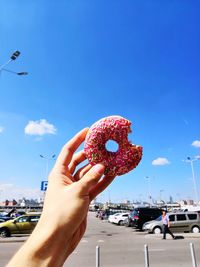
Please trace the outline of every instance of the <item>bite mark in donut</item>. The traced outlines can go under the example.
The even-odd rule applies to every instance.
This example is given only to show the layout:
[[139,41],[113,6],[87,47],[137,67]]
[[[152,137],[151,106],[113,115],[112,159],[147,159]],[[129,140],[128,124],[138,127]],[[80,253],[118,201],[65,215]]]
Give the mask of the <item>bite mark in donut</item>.
[[[112,176],[122,175],[129,172],[137,166],[140,161],[142,157],[142,147],[130,143],[128,139],[128,135],[131,131],[131,122],[128,120],[120,116],[110,116],[102,119],[93,124],[90,128],[88,132],[85,140],[84,149],[86,155],[91,165],[94,165],[101,162],[106,166],[105,174]],[[108,151],[106,148],[106,144],[110,139],[118,143],[118,149],[116,152]]]

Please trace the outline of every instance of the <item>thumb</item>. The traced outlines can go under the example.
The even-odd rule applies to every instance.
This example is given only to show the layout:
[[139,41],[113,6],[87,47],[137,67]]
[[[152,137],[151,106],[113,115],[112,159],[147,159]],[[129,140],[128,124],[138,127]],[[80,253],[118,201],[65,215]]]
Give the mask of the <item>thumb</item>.
[[105,166],[103,164],[99,163],[94,166],[84,175],[80,181],[79,181],[86,190],[91,190],[89,189],[98,183],[98,182],[101,178],[104,173],[105,169]]

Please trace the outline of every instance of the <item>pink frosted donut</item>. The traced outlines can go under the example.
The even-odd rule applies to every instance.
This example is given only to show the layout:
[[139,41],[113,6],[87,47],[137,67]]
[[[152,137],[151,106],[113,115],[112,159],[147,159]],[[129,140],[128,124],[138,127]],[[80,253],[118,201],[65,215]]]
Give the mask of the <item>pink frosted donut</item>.
[[[88,132],[85,140],[84,149],[86,155],[91,165],[94,165],[101,162],[106,166],[105,174],[112,175],[110,176],[121,175],[127,173],[136,167],[140,161],[142,157],[142,147],[131,144],[128,140],[128,135],[131,131],[131,122],[128,120],[120,116],[109,116],[98,121],[92,125]],[[108,151],[106,148],[106,144],[108,140],[112,140],[118,143],[118,149],[116,152]]]

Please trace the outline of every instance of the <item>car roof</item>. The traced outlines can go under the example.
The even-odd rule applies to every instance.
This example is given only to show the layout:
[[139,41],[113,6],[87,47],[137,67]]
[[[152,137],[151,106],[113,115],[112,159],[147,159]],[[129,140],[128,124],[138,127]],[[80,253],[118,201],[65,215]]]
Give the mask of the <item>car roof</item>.
[[36,212],[28,212],[25,214],[22,215],[41,215],[43,213],[39,211],[34,211]]
[[156,207],[137,207],[139,208],[134,208],[133,212],[135,210],[146,210],[144,209],[153,210],[163,210],[163,209]]
[[12,219],[16,219],[26,217],[36,216],[40,216],[42,214],[36,213],[33,213],[29,214],[25,214],[18,216]]
[[190,211],[184,212],[185,211],[181,211],[179,212],[170,212],[166,214],[170,215],[183,214],[197,214],[199,213],[194,211]]
[[125,212],[121,213],[123,212],[114,214],[115,216],[116,214],[119,215],[130,214],[127,212]]

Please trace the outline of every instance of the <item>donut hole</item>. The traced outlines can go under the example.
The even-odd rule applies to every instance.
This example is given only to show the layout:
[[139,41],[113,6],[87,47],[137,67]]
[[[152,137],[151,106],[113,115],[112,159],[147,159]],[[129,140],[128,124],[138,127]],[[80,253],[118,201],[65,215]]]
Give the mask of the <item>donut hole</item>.
[[105,145],[107,151],[112,152],[117,152],[119,148],[119,144],[115,141],[113,140],[108,140]]

